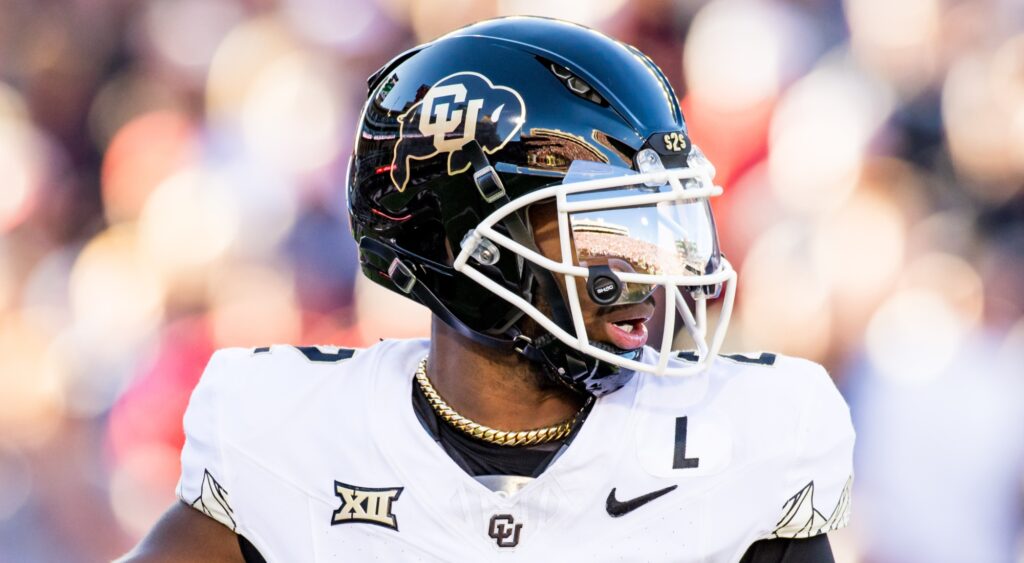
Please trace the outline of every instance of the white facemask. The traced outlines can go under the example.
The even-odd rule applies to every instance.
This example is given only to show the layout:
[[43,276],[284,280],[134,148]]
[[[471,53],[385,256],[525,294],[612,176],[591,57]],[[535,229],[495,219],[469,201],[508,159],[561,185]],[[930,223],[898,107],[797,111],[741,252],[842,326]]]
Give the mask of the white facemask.
[[[708,198],[722,194],[722,188],[713,184],[714,169],[694,146],[686,168],[664,169],[656,152],[646,149],[637,155],[640,172],[589,161],[574,161],[561,184],[549,186],[513,200],[486,217],[464,240],[453,267],[503,299],[513,304],[566,345],[605,362],[628,369],[669,376],[693,375],[707,369],[718,353],[725,336],[735,296],[736,274],[727,260],[720,255]],[[592,344],[594,335],[587,334],[580,299],[592,299],[605,306],[644,302],[657,288],[664,288],[665,308],[678,314],[666,313],[662,341],[654,344],[661,353],[656,366],[620,356]],[[574,325],[569,332],[524,299],[491,280],[469,263],[470,257],[486,262],[495,260],[500,247],[545,268],[564,280],[566,300]],[[492,228],[511,214],[536,203],[553,200],[556,204],[562,261],[554,261],[518,243]],[[698,362],[682,367],[668,367],[677,317],[681,319],[696,348]],[[707,338],[707,300],[724,296],[718,322],[710,342]],[[590,295],[580,296],[575,279],[590,280]],[[692,310],[684,297],[684,290],[694,302]]]

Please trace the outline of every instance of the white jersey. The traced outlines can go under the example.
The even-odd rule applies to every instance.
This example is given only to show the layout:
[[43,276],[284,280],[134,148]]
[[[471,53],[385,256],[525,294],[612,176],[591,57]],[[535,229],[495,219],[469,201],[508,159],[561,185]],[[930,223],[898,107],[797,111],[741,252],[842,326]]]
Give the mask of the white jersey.
[[[429,347],[426,340],[386,341],[362,351],[285,347],[221,350],[214,355],[191,399],[185,418],[186,437],[178,497],[249,539],[268,561],[680,561],[735,562],[755,540],[778,537],[812,537],[848,523],[854,435],[847,407],[823,368],[809,361],[774,355],[722,358],[704,375],[674,379],[638,373],[626,387],[598,400],[572,443],[541,475],[516,492],[492,491],[458,467],[417,419],[412,400],[413,373]],[[646,350],[646,361],[658,361],[654,350]]]

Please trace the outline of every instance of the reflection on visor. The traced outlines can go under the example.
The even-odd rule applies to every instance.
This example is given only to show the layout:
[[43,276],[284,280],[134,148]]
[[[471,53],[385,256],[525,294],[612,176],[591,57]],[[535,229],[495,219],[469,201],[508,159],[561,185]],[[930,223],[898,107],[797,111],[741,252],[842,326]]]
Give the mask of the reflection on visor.
[[[719,252],[710,207],[706,200],[683,202],[663,202],[651,205],[628,207],[614,207],[615,199],[672,190],[668,185],[657,186],[635,185],[567,195],[568,202],[592,202],[597,209],[569,214],[569,224],[575,252],[575,264],[581,266],[607,264],[613,271],[654,275],[692,276],[706,274],[718,264]],[[653,291],[654,285],[631,283],[626,285],[619,303],[633,303],[647,298]],[[604,165],[588,163],[576,181],[603,177],[602,167],[611,175],[621,176],[632,172]]]

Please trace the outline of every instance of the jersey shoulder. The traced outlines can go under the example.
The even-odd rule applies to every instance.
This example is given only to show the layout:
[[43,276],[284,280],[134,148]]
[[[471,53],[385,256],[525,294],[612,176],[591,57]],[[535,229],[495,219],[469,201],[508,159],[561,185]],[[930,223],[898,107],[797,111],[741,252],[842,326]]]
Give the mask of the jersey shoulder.
[[[719,356],[707,371],[698,375],[682,377],[641,374],[635,407],[642,420],[652,420],[644,413],[673,413],[693,419],[713,420],[737,440],[748,441],[753,449],[764,448],[796,458],[805,447],[801,444],[812,427],[817,439],[844,440],[853,434],[848,407],[825,368],[813,361],[779,354],[759,352],[751,354],[734,354]],[[686,353],[677,353],[670,363],[692,361]]]
[[279,482],[301,482],[301,464],[294,461],[308,459],[320,442],[330,449],[334,444],[324,442],[358,423],[353,405],[363,405],[366,401],[353,401],[369,392],[375,369],[390,347],[390,343],[381,343],[365,350],[327,346],[298,347],[285,345],[251,348],[226,348],[214,353],[192,394],[184,416],[185,443],[181,457],[182,471],[177,490],[180,499],[235,531],[244,530],[245,523],[236,510],[239,504],[245,504],[253,488],[245,484],[258,469],[274,476]]
[[276,345],[267,347],[245,348],[228,348],[217,350],[211,357],[193,395],[213,394],[218,396],[218,408],[228,408],[242,400],[246,402],[269,400],[283,400],[306,382],[341,376],[350,368],[341,362],[353,358],[362,351],[353,349],[320,347],[298,347],[286,345]]
[[[275,424],[293,418],[297,414],[315,412],[320,402],[333,397],[349,397],[362,394],[371,383],[374,367],[387,353],[391,342],[382,342],[365,349],[330,346],[303,346],[279,345],[251,348],[226,348],[214,353],[193,395],[188,409],[217,408],[225,430],[238,425],[254,430],[264,424]],[[216,396],[216,401],[203,400],[204,395]]]
[[[783,411],[797,413],[806,401],[819,399],[834,403],[837,397],[845,412],[845,406],[831,378],[823,366],[813,361],[771,352],[721,354],[706,372],[695,376],[683,377],[656,376],[644,375],[641,382],[641,398],[658,403],[688,404],[699,396],[702,400],[742,407],[750,416],[759,412],[779,414]],[[684,365],[697,359],[692,352],[674,352],[670,364],[677,363]],[[751,399],[730,401],[724,399],[738,399],[742,397]],[[655,356],[648,361],[658,361]]]
[[[734,473],[745,476],[728,490],[743,491],[745,501],[755,513],[760,537],[810,537],[845,526],[849,518],[854,432],[847,404],[824,367],[812,361],[780,354],[760,353],[720,356],[705,373],[690,377],[642,376],[637,400],[639,457],[649,473],[678,478],[699,477],[729,479]],[[645,451],[674,451],[676,456],[646,456]],[[689,361],[685,353],[671,361]]]

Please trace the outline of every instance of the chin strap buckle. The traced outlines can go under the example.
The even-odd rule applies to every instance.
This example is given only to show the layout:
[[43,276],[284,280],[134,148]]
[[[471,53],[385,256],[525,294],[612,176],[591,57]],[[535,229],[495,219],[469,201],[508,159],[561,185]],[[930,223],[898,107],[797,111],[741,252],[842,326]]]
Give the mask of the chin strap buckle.
[[542,349],[556,340],[554,336],[549,334],[545,334],[535,339],[529,337],[519,333],[513,340],[513,347],[515,351],[522,355],[532,362],[539,363],[556,372],[560,375],[565,375],[565,369],[554,364]]
[[513,340],[513,347],[515,351],[525,356],[530,357],[530,348],[532,348],[533,340],[529,337],[519,333]]
[[389,267],[387,273],[389,277],[399,290],[406,294],[410,294],[416,281],[416,277],[408,267],[398,258],[394,258]]
[[488,165],[474,171],[473,177],[474,181],[483,199],[487,203],[492,203],[505,197],[505,189],[497,172],[492,166]]
[[473,180],[481,196],[486,203],[492,203],[506,198],[506,192],[500,177],[496,170],[494,169],[481,146],[476,140],[472,140],[461,148],[469,158],[473,169]]

